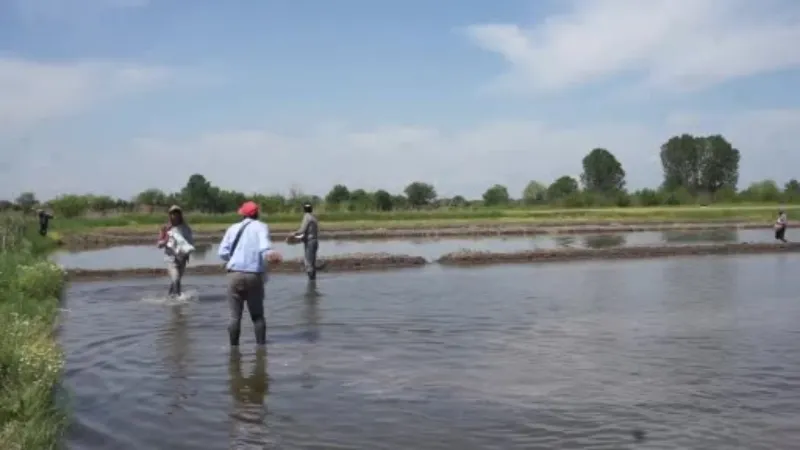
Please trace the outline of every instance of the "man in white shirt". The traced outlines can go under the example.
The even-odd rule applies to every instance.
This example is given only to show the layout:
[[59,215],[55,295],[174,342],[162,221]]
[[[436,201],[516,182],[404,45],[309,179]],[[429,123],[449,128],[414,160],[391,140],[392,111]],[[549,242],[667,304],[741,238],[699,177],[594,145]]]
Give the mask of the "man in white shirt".
[[221,241],[218,253],[219,257],[225,261],[229,279],[228,292],[230,312],[230,320],[228,328],[231,347],[238,347],[241,328],[241,320],[245,302],[253,323],[257,345],[261,346],[266,345],[266,326],[264,314],[264,286],[267,280],[268,262],[276,264],[282,262],[282,256],[272,249],[268,225],[259,220],[259,208],[256,203],[249,201],[244,203],[238,211],[243,220],[229,227]]

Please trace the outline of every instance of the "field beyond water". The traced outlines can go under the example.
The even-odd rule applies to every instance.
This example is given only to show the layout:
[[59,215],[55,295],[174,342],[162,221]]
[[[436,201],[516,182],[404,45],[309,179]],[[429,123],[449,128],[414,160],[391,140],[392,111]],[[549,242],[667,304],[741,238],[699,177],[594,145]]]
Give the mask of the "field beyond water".
[[35,234],[35,224],[25,222],[20,217],[0,216],[0,447],[4,450],[39,450],[56,448],[65,424],[64,416],[56,404],[55,392],[60,380],[63,357],[54,336],[54,330],[59,311],[59,299],[65,280],[65,273],[59,266],[45,258],[45,252],[52,246],[51,242]]
[[[387,212],[324,212],[317,214],[325,230],[416,229],[435,229],[445,227],[487,226],[505,224],[556,225],[560,226],[613,223],[714,222],[745,222],[762,221],[768,226],[775,218],[779,207],[775,205],[715,205],[711,206],[639,207],[576,209],[530,208],[504,209],[445,209]],[[116,234],[131,234],[152,233],[154,229],[165,221],[165,214],[146,214],[138,213],[109,216],[53,220],[53,230],[67,234],[103,233]],[[240,218],[235,214],[209,214],[186,212],[187,219],[198,232],[219,232]],[[266,215],[265,219],[273,231],[289,231],[299,226],[301,214],[278,213]],[[785,207],[790,218],[800,213],[800,206]]]

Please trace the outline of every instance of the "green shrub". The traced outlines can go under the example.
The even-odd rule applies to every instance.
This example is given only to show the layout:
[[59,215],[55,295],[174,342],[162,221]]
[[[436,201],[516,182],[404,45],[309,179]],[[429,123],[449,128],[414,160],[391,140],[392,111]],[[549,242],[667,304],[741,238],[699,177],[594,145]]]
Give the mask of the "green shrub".
[[54,327],[59,310],[59,299],[65,282],[64,269],[46,259],[44,247],[27,238],[30,227],[35,230],[36,224],[17,217],[1,217],[0,228],[5,243],[0,250],[0,343],[0,448],[10,450],[56,449],[66,422],[64,413],[56,406],[54,391],[60,380],[63,356],[54,336]]

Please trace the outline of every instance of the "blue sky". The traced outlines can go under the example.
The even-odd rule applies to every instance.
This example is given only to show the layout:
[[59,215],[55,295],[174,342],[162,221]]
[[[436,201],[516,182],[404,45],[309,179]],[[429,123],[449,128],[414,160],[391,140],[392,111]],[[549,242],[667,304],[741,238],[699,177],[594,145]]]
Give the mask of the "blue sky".
[[800,154],[795,147],[800,135],[800,53],[792,43],[800,41],[800,4],[787,0],[768,0],[758,3],[741,0],[508,0],[372,1],[272,0],[223,2],[210,0],[0,0],[0,197],[9,198],[29,189],[46,198],[68,192],[93,192],[129,197],[146,188],[178,189],[192,173],[200,172],[220,186],[251,192],[286,192],[291,188],[322,194],[334,184],[398,191],[413,180],[432,181],[443,195],[479,195],[492,183],[506,184],[517,195],[530,179],[548,183],[562,174],[578,175],[581,158],[594,147],[607,147],[623,162],[632,189],[660,183],[659,145],[676,132],[723,133],[743,152],[741,185],[768,177],[782,182],[796,175]]

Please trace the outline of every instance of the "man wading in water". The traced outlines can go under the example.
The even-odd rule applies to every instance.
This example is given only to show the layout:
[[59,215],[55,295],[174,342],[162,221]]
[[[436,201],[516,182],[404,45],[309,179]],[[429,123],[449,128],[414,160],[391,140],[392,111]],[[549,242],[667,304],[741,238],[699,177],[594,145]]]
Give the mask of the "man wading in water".
[[303,205],[304,214],[299,230],[295,232],[294,239],[301,241],[304,246],[304,264],[309,280],[316,280],[316,258],[318,250],[318,220],[313,214],[313,208],[311,204],[307,203]]
[[246,303],[254,327],[256,342],[260,347],[266,344],[266,326],[264,314],[264,303],[266,276],[269,262],[276,264],[282,262],[282,256],[272,248],[267,224],[259,220],[259,208],[256,203],[249,201],[243,204],[238,211],[244,220],[229,227],[221,241],[218,253],[219,257],[226,262],[226,268],[228,272],[228,297],[230,313],[229,332],[230,346],[239,347],[242,313]]
[[189,252],[183,252],[179,249],[170,245],[170,233],[179,234],[189,245],[193,247],[194,243],[191,229],[185,221],[182,213],[182,209],[176,205],[172,205],[168,211],[169,223],[162,227],[157,246],[164,249],[167,266],[168,275],[170,279],[170,285],[168,293],[169,297],[176,297],[182,295],[182,288],[181,284],[185,269],[189,259]]
[[779,210],[777,219],[775,225],[775,239],[780,241],[786,243],[785,234],[788,223],[787,216],[783,210]]

